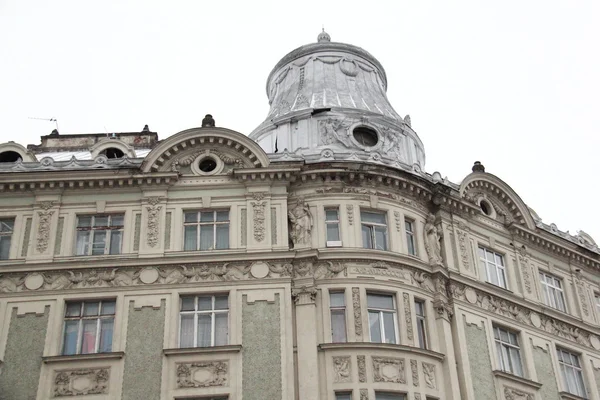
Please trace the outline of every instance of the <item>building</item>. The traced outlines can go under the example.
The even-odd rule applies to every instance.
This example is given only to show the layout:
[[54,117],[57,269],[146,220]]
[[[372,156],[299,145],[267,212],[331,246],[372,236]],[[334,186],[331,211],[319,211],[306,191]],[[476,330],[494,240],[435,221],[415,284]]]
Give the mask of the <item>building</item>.
[[409,119],[398,115],[386,98],[386,72],[377,60],[360,47],[334,42],[323,31],[316,42],[290,52],[275,66],[266,83],[271,112],[250,136],[215,126],[215,120],[208,114],[200,126],[161,139],[147,128],[135,133],[63,135],[56,132],[41,138],[41,144],[25,147],[11,141],[0,146],[0,399],[240,400],[521,400],[600,399],[600,249],[588,234],[571,235],[541,221],[508,185],[477,162],[459,185],[425,171],[425,150]]

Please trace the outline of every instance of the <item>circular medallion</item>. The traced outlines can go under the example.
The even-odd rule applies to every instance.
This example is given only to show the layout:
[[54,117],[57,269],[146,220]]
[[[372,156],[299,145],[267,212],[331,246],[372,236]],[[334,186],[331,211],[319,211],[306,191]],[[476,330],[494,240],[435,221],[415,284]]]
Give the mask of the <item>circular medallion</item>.
[[258,278],[265,278],[269,273],[269,265],[263,262],[255,262],[251,267],[250,271],[253,277]]
[[595,335],[590,335],[590,341],[593,348],[597,350],[600,350],[600,339]]
[[530,319],[532,323],[536,328],[540,328],[541,326],[541,320],[540,316],[536,313],[535,312],[531,312],[530,317]]
[[29,275],[28,275],[25,280],[25,287],[30,290],[36,290],[43,286],[44,281],[43,276],[37,273],[33,273]]
[[476,303],[477,299],[477,295],[474,289],[470,288],[467,288],[465,291],[465,297],[469,303],[473,304]]
[[150,284],[156,282],[159,276],[158,271],[154,268],[144,268],[140,273],[139,277],[140,281],[146,284]]

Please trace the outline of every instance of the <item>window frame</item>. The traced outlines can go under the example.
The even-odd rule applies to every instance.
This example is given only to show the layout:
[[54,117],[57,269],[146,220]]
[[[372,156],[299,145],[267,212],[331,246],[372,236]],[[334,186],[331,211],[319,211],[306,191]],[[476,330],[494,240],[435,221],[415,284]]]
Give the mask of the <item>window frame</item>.
[[[494,342],[496,350],[496,355],[500,370],[507,373],[524,378],[525,374],[523,359],[521,349],[520,332],[496,324],[492,325],[494,337]],[[519,364],[518,366],[513,365],[510,350],[516,350]],[[502,339],[501,331],[505,333],[508,338],[508,342]],[[516,344],[510,342],[511,334],[515,337]]]
[[[369,339],[371,343],[382,343],[399,344],[400,342],[398,320],[398,303],[396,293],[372,291],[367,291],[367,304],[366,302],[367,310],[367,315],[369,319]],[[373,308],[369,307],[368,301],[369,295],[388,296],[392,298],[392,302],[393,309]],[[374,342],[372,336],[370,320],[370,310],[377,311],[379,314],[379,326],[381,338],[381,342]],[[394,342],[392,343],[386,341],[385,332],[385,324],[383,316],[384,313],[392,314],[392,318],[394,327]]]
[[[557,358],[562,381],[562,385],[566,392],[579,396],[586,399],[588,394],[581,360],[581,354],[573,352],[563,347],[557,346],[556,349],[556,354]],[[567,368],[579,372],[580,381],[576,382],[578,390],[582,392],[573,392],[568,382],[566,370]],[[568,355],[571,360],[575,360],[578,365],[568,364],[564,361],[564,354]],[[575,379],[577,375],[575,371],[573,376]]]
[[595,306],[597,313],[598,318],[600,321],[600,293],[596,292],[594,292]]
[[[389,251],[389,242],[388,211],[382,210],[360,209],[360,222],[361,234],[362,248],[369,249],[385,251]],[[384,217],[384,223],[380,223],[365,221],[363,221],[363,213],[379,214]],[[382,248],[378,248],[376,237],[376,227],[382,228],[381,227],[385,228],[385,240]],[[362,231],[365,226],[369,228],[370,239],[371,243],[371,247],[367,247],[363,239]]]
[[[75,256],[97,256],[118,255],[122,254],[124,238],[125,220],[125,212],[113,212],[109,213],[87,214],[76,214],[75,239]],[[93,254],[94,246],[94,237],[98,231],[106,232],[104,251],[102,254]],[[79,253],[79,232],[90,232],[87,242],[88,251],[84,253]],[[118,252],[112,254],[111,252],[113,237],[113,231],[117,231],[120,232],[120,242]],[[102,226],[95,226],[95,222],[98,217],[108,217],[108,225]],[[80,227],[79,224],[82,217],[90,217],[90,227]],[[113,218],[118,216],[122,218],[122,225],[112,226]]]
[[[100,354],[114,352],[113,343],[115,331],[117,308],[117,298],[104,298],[98,299],[67,300],[63,302],[64,305],[62,321],[62,329],[60,351],[60,355]],[[96,323],[94,351],[89,353],[82,353],[84,331],[83,328],[83,321],[89,321],[96,320]],[[67,321],[78,321],[76,349],[75,353],[65,354],[66,332]],[[100,351],[102,321],[107,321],[112,320],[113,326],[111,336],[111,347],[109,351]],[[98,303],[98,314],[91,316],[84,316],[84,308],[86,303]],[[80,309],[78,317],[67,317],[68,304],[80,304]],[[103,315],[102,312],[104,303],[114,303],[114,313]]]
[[[415,235],[416,231],[416,224],[415,220],[408,218],[404,218],[404,228],[407,247],[407,252],[409,255],[416,256],[418,255]],[[412,247],[412,253],[411,250],[411,245]],[[410,230],[408,229],[410,225]]]
[[[229,292],[225,293],[186,294],[180,294],[179,299],[178,324],[178,348],[207,348],[230,345],[230,333],[231,329],[230,318],[230,312],[231,308]],[[211,315],[211,323],[210,327],[211,333],[211,344],[207,346],[198,346],[198,323],[199,315],[205,315],[207,314]],[[193,342],[192,346],[183,347],[181,343],[182,341],[182,315],[193,315]],[[216,314],[226,314],[227,328],[227,332],[225,344],[216,345]],[[199,310],[198,302],[201,297],[211,297],[211,310]],[[216,297],[224,297],[227,297],[227,309],[215,309],[216,301]],[[184,298],[194,298],[194,310],[182,310]]]
[[[197,209],[183,210],[183,221],[182,225],[183,233],[183,242],[182,240],[183,251],[214,251],[227,250],[231,248],[231,208],[209,208],[207,209]],[[201,249],[201,226],[207,226],[212,224],[213,228],[212,233],[213,236],[212,247],[208,249]],[[227,225],[227,229],[228,233],[227,238],[227,247],[221,248],[217,248],[217,225]],[[195,249],[186,249],[186,226],[196,226],[196,244]],[[201,222],[201,214],[211,212],[213,213],[213,220],[208,222]],[[227,212],[227,221],[217,221],[217,212]],[[196,222],[186,222],[186,214],[192,214],[196,213]]]
[[352,390],[339,390],[341,391],[336,391],[334,392],[334,396],[335,400],[339,400],[339,397],[337,396],[349,396],[349,399],[351,400],[353,399],[353,395]]
[[[329,290],[329,307],[331,335],[331,343],[348,343],[347,317],[346,308],[347,310],[346,301],[346,293],[344,289],[338,290]],[[344,341],[338,341],[334,340],[334,323],[333,319],[334,311],[343,314],[343,318],[344,324],[343,328],[344,334]],[[343,306],[333,306],[331,299],[333,294],[341,294],[344,302]]]
[[[562,312],[567,313],[567,305],[565,293],[563,286],[563,279],[545,271],[539,270],[539,278],[542,300],[543,304],[547,305],[547,306]],[[557,281],[559,286],[553,284]],[[551,278],[552,283],[547,282]],[[562,308],[559,306],[562,301]]]
[[[326,247],[342,247],[341,233],[340,214],[340,210],[339,206],[324,206],[325,220],[325,229]],[[338,235],[339,240],[335,241],[336,240],[329,240],[328,233],[328,225],[333,225],[337,225],[337,229]],[[337,214],[337,220],[329,220],[327,216],[327,211],[335,211]]]
[[[424,349],[429,349],[429,344],[427,324],[427,315],[426,306],[427,304],[425,300],[416,298],[414,300],[414,305],[415,315],[417,330],[418,347]],[[418,309],[417,304],[422,304],[423,315],[418,314]],[[421,344],[421,337],[423,338],[423,342]]]
[[[479,267],[485,271],[486,282],[498,287],[509,290],[508,277],[506,267],[505,259],[504,255],[479,244],[478,249]],[[489,272],[490,264],[495,268],[496,277],[498,284],[494,283],[491,277]],[[490,262],[487,257],[488,253],[493,255],[493,262]],[[504,286],[500,284],[501,281],[499,272],[502,272],[502,279],[504,282]],[[496,259],[498,256],[502,264],[500,265],[497,264]],[[482,258],[481,251],[483,251],[483,256]]]
[[[15,217],[2,217],[0,220],[0,250],[2,247],[1,242],[6,241],[8,242],[6,257],[2,256],[2,254],[0,251],[0,260],[6,260],[10,259],[12,242],[12,237],[14,233],[15,223]],[[8,228],[11,223],[10,231],[5,231],[4,227],[6,226]]]
[[393,396],[396,398],[393,400],[407,400],[408,398],[406,393],[402,392],[397,392],[386,390],[375,390],[375,400],[378,400],[378,394],[381,395],[389,396]]

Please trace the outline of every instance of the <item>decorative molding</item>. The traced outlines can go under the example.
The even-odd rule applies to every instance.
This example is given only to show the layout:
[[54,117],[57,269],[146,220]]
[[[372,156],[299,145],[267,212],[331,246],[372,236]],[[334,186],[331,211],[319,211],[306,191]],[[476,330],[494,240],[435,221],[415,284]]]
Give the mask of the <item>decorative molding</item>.
[[177,388],[201,388],[217,386],[228,386],[228,361],[208,361],[210,362],[177,363],[176,371],[177,383]]
[[[514,383],[527,386],[534,390],[537,390],[541,388],[542,384],[529,379],[499,370],[493,370],[492,373],[495,376]],[[542,349],[545,351],[548,349]]]
[[271,216],[270,214],[271,222],[271,244],[275,246],[278,242],[277,221],[277,211],[275,207],[271,207]]
[[575,277],[575,283],[578,295],[582,310],[584,315],[588,317],[590,316],[590,311],[586,294],[585,292],[586,292],[583,281],[582,282],[581,277]]
[[333,362],[333,368],[335,373],[334,380],[335,383],[352,382],[351,365],[351,356],[339,356],[332,358]]
[[363,383],[367,381],[366,376],[366,356],[362,355],[358,355],[357,357],[358,375],[359,382]]
[[237,353],[242,351],[242,345],[225,345],[223,346],[197,347],[185,348],[177,348],[163,349],[163,354],[166,356],[178,356],[182,355],[199,354],[206,355],[204,354],[227,353]]
[[460,253],[461,261],[466,270],[470,270],[470,261],[468,245],[468,237],[467,233],[463,230],[456,228],[455,231],[457,235]]
[[308,286],[304,285],[296,288],[292,288],[292,294],[295,304],[298,305],[314,304],[315,300],[316,300],[317,290],[314,286]]
[[374,382],[388,382],[406,384],[405,367],[405,360],[403,359],[383,357],[372,357],[372,363],[374,379]]
[[411,369],[412,379],[413,386],[418,387],[420,383],[419,382],[418,365],[417,360],[410,360]]
[[415,393],[414,396],[414,400],[421,400],[422,398],[421,399],[421,394],[419,393]]
[[352,290],[353,312],[354,317],[355,333],[356,341],[362,341],[363,330],[362,327],[362,317],[360,299],[360,289],[357,287],[353,287]]
[[360,389],[359,394],[360,392],[360,400],[369,400],[368,391],[368,389]]
[[240,230],[241,234],[241,242],[240,240],[241,246],[245,247],[247,244],[247,209],[242,207],[241,212]]
[[443,362],[445,355],[437,352],[417,347],[398,344],[365,342],[346,342],[342,343],[322,343],[317,346],[320,351],[331,351],[335,350],[339,352],[343,350],[347,352],[351,349],[358,351],[384,352],[387,354],[402,355],[408,353],[424,357],[433,361]]
[[307,204],[302,198],[298,198],[295,206],[289,208],[288,216],[291,225],[290,236],[293,243],[302,245],[306,244],[310,244],[313,222],[313,217]]
[[518,258],[523,279],[524,286],[527,293],[531,294],[533,290],[533,286],[531,272],[529,262],[529,260],[525,254],[519,254]]
[[411,309],[410,298],[408,293],[404,293],[403,296],[404,309],[406,328],[407,326],[407,336],[408,340],[413,341],[413,327],[412,322]]
[[160,197],[149,197],[147,200],[149,206],[145,206],[148,213],[147,220],[147,244],[151,247],[155,247],[158,243],[160,226],[159,222],[160,212],[163,206],[158,205],[160,201]]
[[401,216],[399,211],[394,211],[394,216],[396,227],[397,232],[400,232],[401,228]]
[[108,385],[110,377],[110,368],[90,368],[84,369],[68,371],[55,371],[54,380],[53,393],[54,397],[74,396],[98,394],[108,394]]
[[426,252],[427,253],[430,265],[436,265],[443,266],[443,260],[441,254],[441,250],[442,228],[435,226],[435,217],[433,214],[429,214],[427,217],[423,233]]
[[70,363],[84,361],[96,361],[113,360],[117,360],[123,358],[125,354],[124,352],[108,352],[106,353],[92,353],[86,354],[66,355],[46,356],[42,356],[42,361],[47,364],[58,363],[63,363],[67,362]]
[[354,212],[353,205],[351,204],[347,204],[346,207],[348,222],[349,225],[352,226],[354,221]]
[[38,211],[38,222],[37,241],[36,248],[39,253],[43,253],[47,250],[49,243],[51,226],[51,222],[52,216],[55,211],[49,209],[53,206],[53,202],[41,202],[40,207],[45,211]]
[[532,393],[528,393],[518,389],[506,386],[504,386],[504,396],[506,400],[534,400],[534,396]]
[[424,380],[427,388],[436,389],[437,387],[436,379],[435,366],[436,365],[424,362],[423,361],[422,366],[422,367],[424,375]]
[[257,201],[252,201],[251,203],[253,210],[253,232],[254,238],[257,242],[261,242],[264,240],[266,232],[266,222],[265,210],[267,203],[266,199],[263,201],[266,193],[260,192],[253,193],[253,198]]

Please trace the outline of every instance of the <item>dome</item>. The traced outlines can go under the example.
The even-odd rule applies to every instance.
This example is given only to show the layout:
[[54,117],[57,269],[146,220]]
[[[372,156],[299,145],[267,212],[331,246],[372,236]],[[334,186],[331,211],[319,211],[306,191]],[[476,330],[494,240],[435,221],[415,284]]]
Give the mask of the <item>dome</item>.
[[266,120],[251,133],[250,137],[258,142],[265,151],[274,155],[285,151],[301,157],[307,162],[318,162],[325,158],[333,161],[356,160],[388,164],[413,169],[415,163],[422,171],[425,163],[425,154],[423,144],[410,125],[410,118],[403,119],[394,109],[387,99],[387,76],[381,63],[367,51],[357,46],[331,41],[330,36],[324,31],[318,35],[318,42],[302,46],[285,55],[275,66],[268,77],[266,89],[270,107]]

